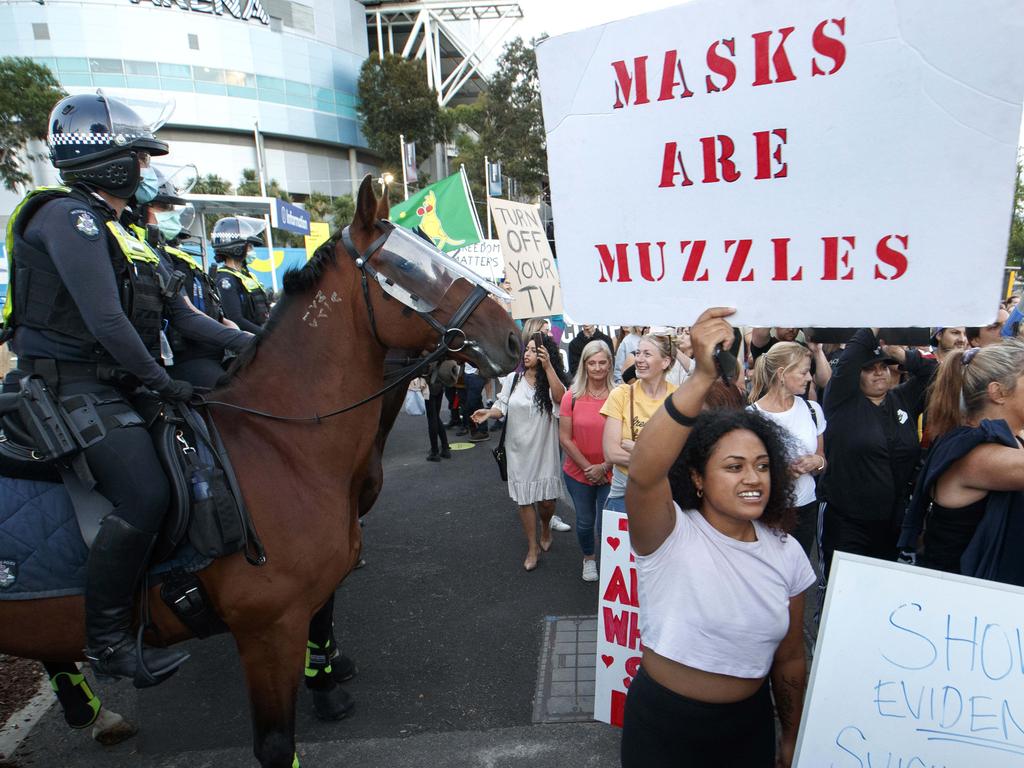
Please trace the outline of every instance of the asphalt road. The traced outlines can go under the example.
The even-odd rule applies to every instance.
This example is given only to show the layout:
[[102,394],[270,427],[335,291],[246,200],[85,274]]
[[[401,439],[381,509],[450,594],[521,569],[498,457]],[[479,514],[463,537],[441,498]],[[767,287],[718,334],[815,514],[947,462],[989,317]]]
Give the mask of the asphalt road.
[[[521,569],[526,547],[516,512],[489,452],[498,435],[439,464],[424,461],[428,448],[425,418],[401,415],[386,449],[384,492],[366,520],[364,534],[366,567],[351,574],[338,592],[336,619],[340,647],[358,663],[359,675],[346,686],[358,702],[352,716],[338,723],[321,723],[313,717],[309,697],[300,689],[297,739],[303,766],[502,768],[513,766],[577,768],[618,765],[618,731],[598,722],[533,726],[531,722],[544,618],[596,614],[597,586],[580,580],[581,557],[574,532],[555,534],[554,546],[531,574]],[[230,636],[188,643],[193,658],[175,678],[156,688],[138,692],[128,682],[96,688],[106,705],[138,724],[141,733],[119,746],[102,748],[84,733],[67,730],[56,706],[44,717],[14,757],[18,766],[191,768],[253,766],[248,704],[237,654]],[[559,514],[574,523],[571,506],[560,502]]]

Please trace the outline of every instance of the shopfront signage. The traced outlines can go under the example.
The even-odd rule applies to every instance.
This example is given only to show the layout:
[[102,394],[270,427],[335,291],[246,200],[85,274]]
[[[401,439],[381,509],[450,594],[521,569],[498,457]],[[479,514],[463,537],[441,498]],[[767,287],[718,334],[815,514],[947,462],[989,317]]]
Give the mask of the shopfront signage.
[[[183,10],[221,16],[225,15],[242,20],[256,19],[265,25],[269,25],[270,18],[267,12],[259,0],[149,0],[154,6],[169,8],[176,7]],[[139,5],[143,0],[129,0],[134,4]]]

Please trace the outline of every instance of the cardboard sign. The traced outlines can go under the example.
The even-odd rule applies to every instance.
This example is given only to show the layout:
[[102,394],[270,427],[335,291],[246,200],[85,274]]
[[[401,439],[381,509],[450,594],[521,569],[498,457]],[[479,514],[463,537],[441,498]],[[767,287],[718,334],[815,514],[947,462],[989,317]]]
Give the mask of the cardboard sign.
[[501,248],[501,242],[497,240],[484,240],[480,242],[465,246],[446,255],[467,267],[480,276],[496,284],[503,280],[505,268]]
[[539,206],[523,204],[497,198],[487,198],[498,235],[506,267],[506,278],[510,281],[513,300],[511,314],[516,320],[562,314],[562,299],[558,274],[539,212]]
[[795,764],[799,768],[874,766],[944,766],[948,768],[1005,768],[1024,765],[1024,589],[1012,586],[836,552],[805,705]]
[[631,550],[627,514],[603,509],[599,590],[594,719],[621,727],[627,690],[640,665],[641,653],[636,568]]
[[603,324],[687,324],[712,304],[737,307],[736,323],[764,326],[917,326],[984,325],[991,322],[1006,256],[1024,85],[1024,68],[1006,60],[1024,37],[1024,5],[1018,0],[949,0],[938,6],[925,0],[796,2],[789,0],[695,0],[672,8],[549,39],[537,48],[559,264],[570,315]]

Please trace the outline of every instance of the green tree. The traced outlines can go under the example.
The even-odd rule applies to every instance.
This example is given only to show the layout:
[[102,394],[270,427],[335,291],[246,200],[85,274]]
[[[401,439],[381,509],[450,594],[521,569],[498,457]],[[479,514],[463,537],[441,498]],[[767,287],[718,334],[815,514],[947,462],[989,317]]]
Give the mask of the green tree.
[[331,206],[331,220],[332,226],[336,229],[340,229],[347,225],[353,220],[355,212],[355,201],[351,195],[343,195],[333,198]]
[[[261,196],[260,182],[255,169],[248,168],[242,170],[242,179],[238,186],[238,194],[242,196]],[[272,179],[267,183],[266,190],[266,197],[278,198],[286,202],[291,202],[291,198],[288,192],[281,188],[279,183],[276,179]]]
[[435,143],[443,139],[445,125],[436,95],[427,85],[425,61],[421,60],[409,60],[397,55],[385,54],[383,60],[374,52],[363,64],[358,82],[359,112],[362,121],[362,129],[371,149],[383,158],[383,168],[401,179],[400,134],[404,134],[406,141],[417,143],[418,159],[425,159]]
[[330,217],[332,201],[331,197],[321,192],[312,191],[304,203],[304,208],[311,215],[311,220],[317,222],[325,222]]
[[459,106],[449,111],[448,122],[464,127],[455,142],[459,155],[453,163],[466,165],[474,196],[483,195],[484,174],[483,163],[485,154],[492,161],[501,161],[503,175],[517,179],[523,194],[533,196],[538,194],[547,175],[545,134],[543,124],[534,42],[528,44],[518,37],[506,44],[486,93],[475,104]]
[[190,192],[196,194],[219,195],[227,195],[232,193],[232,184],[216,174],[209,174],[203,177],[200,177]]
[[1007,259],[1007,265],[1020,268],[1024,266],[1024,165],[1018,159],[1015,192]]
[[22,162],[27,159],[36,159],[36,155],[28,152],[28,144],[32,139],[46,140],[49,114],[54,105],[66,95],[48,67],[36,63],[27,58],[13,57],[1,57],[0,62],[0,82],[4,83],[0,91],[0,179],[8,190],[15,191],[17,187],[30,185],[32,178],[25,170]]

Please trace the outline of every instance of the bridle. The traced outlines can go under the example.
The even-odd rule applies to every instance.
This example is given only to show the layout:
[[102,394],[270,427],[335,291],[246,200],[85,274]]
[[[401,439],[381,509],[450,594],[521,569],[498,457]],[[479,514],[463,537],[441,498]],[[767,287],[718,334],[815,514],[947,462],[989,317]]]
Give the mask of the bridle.
[[[489,292],[481,285],[474,285],[473,289],[445,325],[440,322],[429,313],[409,307],[439,334],[437,345],[430,353],[411,364],[391,374],[394,379],[380,390],[357,402],[322,415],[316,414],[306,417],[286,417],[222,401],[201,399],[201,404],[218,406],[259,416],[277,421],[292,422],[312,422],[319,423],[325,419],[348,412],[369,403],[390,391],[428,366],[451,353],[463,350],[469,341],[462,327]],[[373,255],[382,247],[391,233],[390,228],[379,236],[361,253],[350,236],[350,227],[346,225],[341,234],[341,240],[346,252],[360,271],[362,293],[374,339],[383,349],[389,347],[380,340],[369,290],[369,278],[382,282],[394,283],[387,278],[379,274],[369,263]],[[336,240],[332,238],[321,247],[334,247]],[[380,227],[379,221],[375,226]]]

